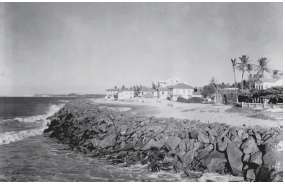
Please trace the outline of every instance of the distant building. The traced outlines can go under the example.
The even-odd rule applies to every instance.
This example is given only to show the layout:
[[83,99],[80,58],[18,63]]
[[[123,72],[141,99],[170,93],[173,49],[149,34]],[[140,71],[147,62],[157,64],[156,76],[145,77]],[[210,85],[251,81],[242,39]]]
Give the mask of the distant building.
[[194,88],[190,86],[183,83],[180,83],[176,85],[169,88],[172,90],[172,96],[171,100],[176,102],[178,97],[182,97],[186,99],[191,98],[193,94]]
[[173,86],[179,84],[177,83],[182,83],[181,79],[179,78],[170,78],[172,79],[164,80],[159,80],[158,83],[158,87],[163,87],[164,88],[168,86]]
[[171,89],[168,88],[170,87],[164,87],[166,88],[160,87],[158,89],[158,98],[161,99],[168,99],[166,98],[170,97],[171,93]]
[[275,79],[269,79],[261,78],[256,82],[255,83],[255,88],[259,90],[270,88],[276,86],[283,86],[283,75],[282,77]]
[[118,97],[119,100],[130,99],[134,98],[134,90],[132,89],[126,89],[122,90],[119,90]]
[[138,95],[138,97],[144,97],[144,95],[148,93],[152,95],[153,95],[154,98],[157,98],[158,96],[158,91],[154,89],[145,87],[143,87],[140,91]]
[[117,95],[119,91],[119,89],[107,89],[106,91],[106,95],[109,96]]

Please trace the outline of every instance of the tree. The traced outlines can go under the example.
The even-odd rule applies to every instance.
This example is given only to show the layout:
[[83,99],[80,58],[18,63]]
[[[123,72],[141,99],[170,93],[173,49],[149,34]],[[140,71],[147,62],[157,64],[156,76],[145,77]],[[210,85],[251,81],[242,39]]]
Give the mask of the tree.
[[269,73],[271,71],[268,66],[269,60],[265,57],[260,57],[262,58],[258,59],[258,64],[256,70],[257,71],[259,72],[256,74],[260,74],[262,78],[263,76],[264,78],[264,72],[268,72]]
[[195,92],[199,91],[198,90],[196,86],[193,90]]
[[279,70],[273,70],[272,73],[272,78],[277,79],[279,78]]
[[207,96],[210,96],[216,92],[216,90],[215,86],[211,85],[205,85],[203,88],[203,89],[201,93],[205,99]]
[[121,89],[124,90],[125,88],[124,84]]
[[115,89],[117,89],[117,86],[115,86]]
[[239,58],[241,62],[240,63],[236,63],[238,64],[237,69],[241,71],[242,71],[242,79],[241,83],[242,87],[242,93],[243,91],[243,79],[244,73],[246,69],[248,64],[249,64],[250,61],[248,56],[246,55],[242,55],[242,57],[239,57]]
[[249,63],[248,65],[247,63],[246,70],[249,74],[248,79],[249,85],[249,89],[251,89],[251,85],[252,77],[251,72],[253,69],[253,65]]
[[213,76],[210,80],[209,85],[213,86],[216,90],[217,86],[217,84],[216,86],[217,81]]
[[155,90],[157,89],[156,85],[152,82],[152,89],[156,89]]

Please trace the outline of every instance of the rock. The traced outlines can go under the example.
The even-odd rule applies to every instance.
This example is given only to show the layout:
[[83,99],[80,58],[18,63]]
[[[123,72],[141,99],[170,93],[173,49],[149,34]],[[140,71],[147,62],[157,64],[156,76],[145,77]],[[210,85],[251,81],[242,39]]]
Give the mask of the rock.
[[246,173],[246,179],[249,180],[254,181],[255,180],[255,176],[254,169],[248,169]]
[[168,138],[169,137],[166,137],[158,140],[156,140],[153,138],[142,148],[140,149],[143,150],[148,150],[152,148],[155,148],[160,149],[165,143]]
[[115,135],[110,135],[106,137],[105,137],[101,143],[100,143],[99,147],[101,148],[105,148],[113,146],[115,146],[116,142],[115,137]]
[[194,129],[190,132],[190,139],[198,139],[198,134],[199,134],[198,130]]
[[277,144],[273,144],[274,143],[270,144],[266,144],[265,147],[265,153],[262,159],[265,165],[270,165],[268,166],[274,167],[277,172],[282,171],[283,171],[283,147],[282,147]]
[[162,163],[171,163],[173,159],[174,158],[170,155],[165,155],[164,159]]
[[226,150],[228,158],[228,161],[230,165],[233,175],[242,175],[242,166],[243,168],[242,157],[243,153],[232,143],[228,143],[227,149]]
[[260,165],[262,164],[262,153],[261,152],[258,152],[254,153],[251,157],[250,162],[255,164]]
[[241,140],[242,138],[242,141],[248,138],[249,137],[248,133],[244,132],[242,135]]
[[186,153],[181,157],[181,161],[187,165],[191,163],[193,160],[195,156],[195,152],[197,151],[199,147],[199,143],[194,143],[193,146],[193,148]]
[[103,141],[96,138],[93,138],[92,141],[93,147],[95,147],[95,148],[99,146],[101,143]]
[[198,136],[198,141],[200,141],[202,143],[210,143],[209,138],[209,137],[202,133],[199,133]]
[[191,140],[187,139],[186,144],[186,150],[187,152],[195,147],[194,146],[195,139],[189,139]]
[[241,137],[242,139],[242,136],[244,132],[244,130],[240,129],[238,131],[237,129],[237,133],[240,139]]
[[176,136],[170,136],[166,142],[165,144],[167,148],[171,149],[169,150],[174,150],[178,145],[181,141],[181,139]]
[[222,166],[218,164],[222,163],[226,163],[227,161],[227,160],[224,153],[219,152],[215,151],[214,151],[210,153],[205,157],[200,160],[200,162],[205,166],[207,166],[207,170],[209,170],[206,172],[213,172],[220,171],[224,171],[224,169],[220,169],[220,166]]
[[118,128],[119,126],[121,135],[124,135],[126,132],[128,128],[128,126],[126,125],[119,125]]
[[137,142],[135,141],[130,141],[132,142],[128,142],[121,150],[129,150],[135,147]]
[[255,169],[256,181],[257,182],[269,182],[270,180],[270,171],[269,167],[268,167],[264,165],[260,165],[259,167]]
[[196,156],[197,160],[199,160],[208,155],[213,149],[214,148],[212,144],[209,145],[200,151],[198,153],[197,158]]
[[209,125],[209,129],[210,127],[211,129],[220,127],[220,123],[216,122],[212,123]]
[[261,139],[261,135],[257,133],[255,135],[257,141],[257,145],[260,145],[262,141]]
[[181,158],[186,152],[186,139],[185,139],[181,140],[181,142],[179,144],[177,149],[178,151],[176,154]]
[[258,148],[253,137],[252,136],[248,136],[250,137],[241,145],[241,150],[242,148],[243,153],[254,153],[260,150]]
[[250,156],[252,155],[249,154],[245,154],[243,158],[243,162],[244,162],[248,163],[250,160]]
[[219,140],[218,143],[218,150],[222,152],[226,150],[227,146],[230,141],[226,136],[223,138],[223,141]]

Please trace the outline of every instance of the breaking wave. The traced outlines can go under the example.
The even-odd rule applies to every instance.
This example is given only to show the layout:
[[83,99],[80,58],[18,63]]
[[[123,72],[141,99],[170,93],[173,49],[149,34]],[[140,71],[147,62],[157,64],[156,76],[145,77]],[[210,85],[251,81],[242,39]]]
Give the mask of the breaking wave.
[[5,127],[9,127],[22,128],[22,130],[18,131],[12,131],[8,132],[0,133],[0,145],[7,144],[11,142],[13,142],[25,139],[29,137],[43,134],[43,132],[47,127],[47,125],[50,121],[46,119],[46,118],[51,116],[63,107],[66,104],[61,104],[57,105],[51,105],[49,109],[46,114],[34,116],[27,117],[23,117],[5,120],[4,119],[3,126]]

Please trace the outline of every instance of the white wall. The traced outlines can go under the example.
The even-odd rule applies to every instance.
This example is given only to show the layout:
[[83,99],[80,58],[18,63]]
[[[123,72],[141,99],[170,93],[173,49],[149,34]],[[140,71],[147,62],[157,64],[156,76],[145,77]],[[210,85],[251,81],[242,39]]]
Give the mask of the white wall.
[[255,83],[255,88],[258,89],[265,89],[270,88],[276,86],[283,86],[283,79],[280,79],[274,82],[259,82]]
[[179,98],[174,96],[178,94],[182,95],[183,98],[187,99],[191,97],[192,97],[193,93],[193,89],[173,89],[173,101],[177,101],[177,98]]
[[118,95],[118,99],[120,100],[125,99],[129,99],[134,98],[134,91],[122,91],[124,92],[120,92]]

